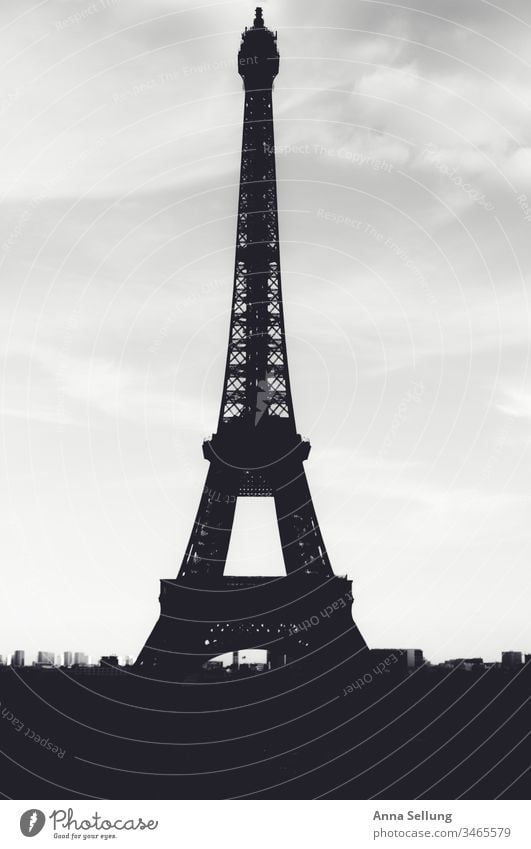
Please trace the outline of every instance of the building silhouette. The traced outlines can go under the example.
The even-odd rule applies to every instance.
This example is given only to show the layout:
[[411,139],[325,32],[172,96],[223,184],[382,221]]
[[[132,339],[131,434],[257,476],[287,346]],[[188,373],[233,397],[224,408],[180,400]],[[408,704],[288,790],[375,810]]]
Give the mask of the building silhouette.
[[501,663],[503,668],[513,669],[522,666],[522,653],[515,651],[506,651],[502,652],[501,659]]
[[420,667],[425,663],[424,658],[422,650],[418,649],[407,649],[406,652],[407,669],[412,670]]
[[468,671],[481,669],[485,666],[483,658],[479,657],[474,657],[472,658],[455,658],[446,660],[443,665],[452,668],[460,668]]
[[119,658],[115,655],[111,656],[102,656],[100,659],[100,666],[105,667],[105,666],[110,667],[119,667]]
[[25,663],[25,654],[24,650],[15,650],[12,657],[11,665],[14,667],[24,667]]

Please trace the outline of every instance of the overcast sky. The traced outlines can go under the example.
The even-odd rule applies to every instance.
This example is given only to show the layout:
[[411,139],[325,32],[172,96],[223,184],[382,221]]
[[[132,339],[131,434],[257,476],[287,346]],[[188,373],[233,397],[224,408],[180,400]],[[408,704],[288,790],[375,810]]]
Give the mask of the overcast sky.
[[[265,23],[277,31],[281,59],[274,97],[283,284],[292,385],[298,429],[314,446],[305,467],[333,568],[354,579],[355,617],[371,647],[421,647],[430,659],[479,655],[495,660],[502,649],[531,651],[529,604],[531,543],[530,251],[531,231],[531,10],[526,0],[504,0],[503,9],[485,0],[422,0],[422,10],[379,0],[275,0],[263,3]],[[0,654],[17,648],[137,654],[158,615],[158,580],[178,572],[207,471],[200,444],[217,426],[231,298],[243,101],[236,61],[241,29],[252,23],[254,6],[246,2],[181,3],[176,0],[3,0],[0,9],[0,111],[1,419],[0,542],[3,571],[0,617]],[[262,513],[271,502],[239,504],[230,572],[279,572],[277,531]],[[256,538],[267,557],[256,561]]]

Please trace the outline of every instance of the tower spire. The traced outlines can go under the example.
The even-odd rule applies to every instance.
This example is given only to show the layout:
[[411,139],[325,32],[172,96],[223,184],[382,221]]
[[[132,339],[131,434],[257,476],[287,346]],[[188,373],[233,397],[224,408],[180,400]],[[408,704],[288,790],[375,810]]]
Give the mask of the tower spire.
[[[278,72],[279,57],[274,34],[263,28],[244,32],[238,58],[238,67],[245,84],[245,94],[233,298],[226,368],[219,425],[246,420],[251,426],[264,428],[270,416],[289,419],[295,430],[288,371],[281,289],[272,92],[273,80]],[[257,8],[257,19],[263,23]]]

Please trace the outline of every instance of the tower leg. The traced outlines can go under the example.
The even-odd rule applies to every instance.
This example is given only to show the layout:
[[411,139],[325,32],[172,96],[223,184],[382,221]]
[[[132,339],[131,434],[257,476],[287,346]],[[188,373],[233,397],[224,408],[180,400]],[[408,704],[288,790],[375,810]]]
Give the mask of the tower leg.
[[320,530],[303,466],[301,463],[275,492],[275,504],[284,559],[287,574],[298,571],[302,573],[319,575],[325,578],[332,577],[334,573],[331,567]]
[[193,528],[179,574],[180,578],[198,575],[206,578],[211,577],[217,578],[223,576],[232,529],[238,489],[237,478],[227,473],[226,469],[210,465]]

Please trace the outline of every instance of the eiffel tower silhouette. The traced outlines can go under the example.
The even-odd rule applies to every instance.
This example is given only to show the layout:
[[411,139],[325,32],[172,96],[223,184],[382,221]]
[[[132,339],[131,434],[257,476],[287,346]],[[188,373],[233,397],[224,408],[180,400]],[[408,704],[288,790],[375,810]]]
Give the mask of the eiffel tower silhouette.
[[[306,663],[310,666],[333,664],[339,656],[338,643],[346,640],[346,656],[358,656],[368,649],[351,616],[351,581],[333,574],[315,511],[303,465],[311,446],[296,431],[288,368],[281,285],[272,93],[273,81],[280,65],[276,34],[265,27],[261,8],[257,8],[253,26],[243,32],[237,67],[245,85],[245,97],[233,297],[224,384],[217,431],[202,447],[210,466],[190,538],[177,579],[161,581],[161,615],[136,662],[136,669],[179,681],[199,669],[208,658],[240,649],[267,649],[270,667]],[[237,499],[251,496],[274,499],[286,576],[277,578],[224,576]]]

